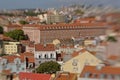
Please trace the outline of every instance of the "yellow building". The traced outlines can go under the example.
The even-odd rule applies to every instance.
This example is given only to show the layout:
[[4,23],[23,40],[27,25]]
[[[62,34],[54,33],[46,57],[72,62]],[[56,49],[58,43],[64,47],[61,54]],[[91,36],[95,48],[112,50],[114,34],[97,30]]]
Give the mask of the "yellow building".
[[21,42],[5,42],[4,45],[4,53],[6,54],[10,54],[17,53],[19,49],[18,48],[18,47],[20,43]]
[[86,64],[87,65],[95,66],[103,62],[97,58],[89,52],[85,50],[83,51],[79,51],[79,54],[75,57],[74,57],[66,62],[62,65],[62,70],[65,71],[73,73],[81,73],[81,72]]
[[92,45],[96,45],[96,41],[94,40],[88,40],[90,39],[86,40],[85,39],[84,44],[85,46]]

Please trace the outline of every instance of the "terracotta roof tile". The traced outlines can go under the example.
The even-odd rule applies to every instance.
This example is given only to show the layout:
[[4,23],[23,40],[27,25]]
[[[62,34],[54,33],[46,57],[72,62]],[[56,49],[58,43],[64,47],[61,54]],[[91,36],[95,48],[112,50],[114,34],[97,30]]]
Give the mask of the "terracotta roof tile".
[[72,73],[66,73],[68,74],[64,73],[60,73],[59,75],[58,73],[58,77],[54,80],[76,80],[77,77],[76,74]]
[[11,70],[2,70],[2,74],[4,74],[9,75],[11,72]]
[[56,29],[56,30],[63,29],[68,29],[81,28],[106,28],[106,23],[73,23],[69,24],[59,24],[45,25],[31,24],[27,24],[23,26],[26,27],[30,27],[37,28],[41,30],[45,30]]
[[36,44],[35,46],[35,50],[38,51],[55,51],[55,47],[54,44],[45,44],[47,45],[40,44]]
[[0,34],[0,40],[13,40],[11,38],[4,35]]
[[20,80],[26,79],[35,80],[50,80],[51,76],[50,74],[43,74],[31,73],[24,72],[20,72],[19,75]]
[[118,60],[120,57],[115,55],[112,55],[107,58],[110,60]]
[[[14,61],[14,59],[19,58],[21,58],[19,56],[11,55],[7,56],[3,56],[2,58],[8,59],[7,60],[9,63],[13,63]],[[22,61],[24,61],[23,59]]]
[[72,55],[72,57],[75,57],[79,55],[79,52],[73,52]]
[[28,59],[29,64],[30,63],[34,63],[35,62],[34,55],[35,54],[28,52],[24,52],[26,53],[21,53],[20,56],[22,60],[25,60],[25,57],[29,58]]
[[10,27],[17,27],[21,29],[23,27],[17,24],[10,24],[5,26]]
[[91,77],[92,77],[92,73],[94,75],[95,73],[97,76],[93,78],[99,78],[101,74],[112,75],[118,75],[119,74],[120,76],[120,67],[116,67],[106,66],[101,67],[100,69],[95,66],[85,66],[80,76],[80,77],[84,77],[85,74],[89,72],[91,75],[88,76]]

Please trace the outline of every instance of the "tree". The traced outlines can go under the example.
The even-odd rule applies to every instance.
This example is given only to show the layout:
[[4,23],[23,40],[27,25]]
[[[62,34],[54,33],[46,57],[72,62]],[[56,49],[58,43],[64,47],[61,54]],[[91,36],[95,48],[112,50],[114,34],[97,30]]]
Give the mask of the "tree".
[[8,55],[9,54],[2,54],[4,53],[0,54],[0,57]]
[[117,39],[113,36],[108,36],[107,39],[107,41],[113,42],[117,42]]
[[29,23],[23,20],[20,20],[19,23],[23,25],[27,24]]
[[3,32],[3,28],[4,27],[0,26],[0,34],[3,34],[4,30]]
[[39,65],[39,66],[36,70],[37,73],[52,73],[50,74],[55,73],[57,73],[55,72],[60,71],[60,64],[57,64],[59,63],[52,61],[48,61],[50,62],[45,62]]
[[10,32],[6,32],[5,35],[12,38],[13,39],[18,41],[21,40],[27,40],[26,36],[24,35],[24,31],[22,30],[16,30],[18,29],[11,31]]

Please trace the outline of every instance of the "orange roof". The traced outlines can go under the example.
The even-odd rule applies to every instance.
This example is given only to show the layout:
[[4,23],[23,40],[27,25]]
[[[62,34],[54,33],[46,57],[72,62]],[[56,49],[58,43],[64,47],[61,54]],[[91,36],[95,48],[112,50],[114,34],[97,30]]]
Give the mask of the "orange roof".
[[19,76],[20,80],[26,79],[30,80],[28,79],[33,80],[50,80],[51,76],[50,74],[43,74],[33,73],[21,72],[20,71]]
[[73,52],[71,55],[73,56],[71,57],[75,57],[79,55],[79,53],[83,53],[88,50],[84,49],[81,49],[81,50]]
[[35,62],[34,55],[33,53],[25,52],[26,53],[21,53],[20,56],[13,55],[5,56],[1,57],[7,59],[9,63],[13,63],[14,61],[14,59],[19,58],[22,62],[25,61],[25,57],[29,58],[28,59],[28,62],[33,63]]
[[4,74],[9,75],[11,72],[11,70],[2,70],[2,74]]
[[[11,55],[7,56],[3,56],[2,58],[8,59],[7,60],[9,63],[13,63],[14,61],[14,59],[19,58],[21,58],[19,56]],[[23,59],[22,61],[24,61]]]
[[11,38],[4,35],[0,34],[0,40],[13,40]]
[[36,44],[35,46],[35,50],[38,51],[55,51],[55,47],[54,44],[45,44],[47,45],[40,44]]
[[77,76],[76,74],[72,73],[62,73],[58,74],[58,75],[55,80],[76,80]]
[[17,27],[21,29],[23,27],[17,24],[10,24],[5,26],[10,27]]
[[55,30],[62,29],[73,29],[78,28],[76,29],[81,28],[106,28],[106,24],[104,23],[74,23],[68,24],[64,23],[66,24],[59,24],[45,25],[31,24],[27,24],[23,26],[26,27],[30,27],[37,28],[41,30],[50,30],[57,29]]
[[34,55],[35,54],[28,52],[24,52],[26,53],[21,53],[20,56],[22,60],[24,60],[26,56],[28,58],[28,62],[33,63],[35,62]]
[[120,13],[109,13],[104,16],[106,16],[117,17],[119,18],[120,17]]
[[112,75],[116,75],[120,74],[120,67],[116,67],[106,66],[101,67],[101,69],[97,69],[97,67],[95,66],[85,66],[80,76],[80,77],[84,77],[85,74],[89,72],[91,75],[89,76],[90,78],[93,77],[92,74],[96,74],[97,76],[93,78],[99,78],[101,74]]
[[108,42],[106,41],[104,41],[100,43],[100,46],[107,46],[108,44]]
[[120,58],[120,57],[115,55],[112,55],[107,58],[110,60],[116,60]]
[[79,55],[79,52],[73,52],[72,55],[72,57],[75,57]]
[[88,17],[84,18],[80,18],[74,21],[76,22],[87,21],[91,22],[92,21],[96,21],[95,17]]

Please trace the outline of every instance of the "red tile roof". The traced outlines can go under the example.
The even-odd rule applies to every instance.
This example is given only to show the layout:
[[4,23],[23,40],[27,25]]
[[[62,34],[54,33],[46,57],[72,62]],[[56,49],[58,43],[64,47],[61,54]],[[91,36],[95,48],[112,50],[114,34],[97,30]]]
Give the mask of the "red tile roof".
[[112,55],[107,58],[110,60],[118,60],[120,57],[120,56],[114,55]]
[[35,62],[34,55],[35,54],[28,52],[24,52],[26,53],[21,53],[20,56],[22,60],[24,60],[26,56],[28,59],[29,64],[30,63],[34,63]]
[[0,34],[0,40],[13,40],[11,38],[4,35]]
[[33,53],[25,52],[26,53],[21,53],[20,56],[13,55],[5,56],[1,57],[6,59],[8,59],[6,60],[10,63],[13,63],[14,61],[14,59],[19,58],[22,62],[25,61],[25,57],[29,58],[28,59],[29,64],[30,63],[34,63],[35,62],[34,55]]
[[59,24],[45,25],[31,24],[27,24],[23,26],[26,27],[30,27],[37,28],[41,30],[50,30],[54,29],[55,30],[64,29],[68,29],[81,28],[106,28],[106,23],[73,23],[69,24],[63,23],[65,24]]
[[91,21],[96,21],[96,18],[95,17],[89,18],[91,17],[87,17],[85,18],[81,18],[74,21],[75,23],[78,22],[80,23],[82,21],[88,21],[88,23],[93,22]]
[[17,24],[8,24],[10,25],[6,25],[6,26],[12,28],[10,27],[15,28],[21,29],[23,27]]
[[[97,67],[95,66],[85,66],[80,76],[80,77],[84,77],[85,74],[89,72],[91,75],[88,77],[92,78],[90,77],[95,78],[99,78],[101,74],[112,75],[118,75],[119,74],[120,76],[120,67],[116,67],[106,66],[101,67],[101,69],[97,69]],[[98,76],[94,77],[92,76],[92,74],[96,74]]]
[[50,80],[51,76],[50,74],[43,74],[31,73],[24,72],[20,72],[19,75],[20,80],[26,79],[30,80],[28,79],[33,80]]
[[38,51],[55,51],[55,47],[54,44],[45,44],[47,45],[40,44],[36,44],[35,46],[35,50]]
[[[14,61],[14,59],[19,58],[21,58],[19,56],[11,55],[7,56],[3,56],[2,58],[8,59],[6,60],[10,63],[13,63]],[[25,60],[20,60],[23,61]]]
[[73,52],[72,55],[72,57],[75,57],[79,55],[79,52]]
[[65,72],[58,74],[58,75],[55,80],[76,80],[77,76],[76,74],[72,73],[63,73]]
[[2,74],[4,74],[9,75],[11,72],[11,70],[2,70]]

